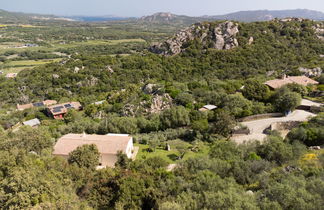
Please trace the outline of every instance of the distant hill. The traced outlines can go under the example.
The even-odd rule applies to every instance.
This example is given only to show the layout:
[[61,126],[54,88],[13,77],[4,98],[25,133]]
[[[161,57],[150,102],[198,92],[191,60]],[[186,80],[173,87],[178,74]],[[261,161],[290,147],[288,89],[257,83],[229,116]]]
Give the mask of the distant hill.
[[324,13],[322,12],[304,9],[297,9],[295,10],[267,10],[245,11],[241,11],[233,13],[222,15],[209,16],[193,17],[182,15],[178,15],[170,13],[165,13],[163,12],[154,14],[149,16],[145,16],[138,19],[138,22],[156,24],[169,24],[186,25],[190,25],[194,23],[205,21],[222,20],[231,20],[243,22],[268,21],[277,18],[281,19],[291,17],[308,19],[317,20],[324,20]]
[[146,16],[144,16],[138,19],[138,22],[148,23],[155,24],[171,24],[188,25],[208,19],[209,18],[199,17],[193,17],[182,15],[178,15],[166,12],[159,12],[161,13],[156,13],[152,15]]
[[50,15],[34,14],[30,13],[12,12],[7,11],[3,10],[0,9],[0,23],[12,24],[17,23],[21,24],[24,23],[38,22],[42,22],[47,21],[45,22],[52,21],[73,21],[72,19]]
[[207,16],[193,17],[184,15],[178,15],[167,12],[161,12],[139,18],[125,17],[121,17],[108,15],[104,16],[67,16],[63,17],[51,15],[33,14],[24,13],[16,12],[10,12],[0,9],[0,23],[21,23],[59,21],[76,21],[91,22],[114,21],[129,21],[138,23],[149,24],[167,25],[180,26],[188,26],[195,23],[204,21],[223,20],[232,20],[244,22],[266,21],[271,20],[275,18],[283,18],[292,17],[309,19],[318,20],[324,20],[324,13],[317,11],[304,9],[288,10],[267,10],[245,11],[241,11],[227,14],[223,15]]
[[111,21],[117,21],[129,19],[131,18],[127,17],[111,16],[110,15],[108,16],[66,16],[66,18],[72,19],[76,21],[92,22],[96,22]]
[[266,21],[271,20],[275,18],[279,18],[279,19],[283,18],[292,17],[309,19],[318,20],[324,20],[324,13],[322,12],[312,10],[302,9],[298,9],[294,10],[267,10],[245,11],[241,11],[224,15],[210,16],[204,16],[204,18],[212,19],[217,20],[232,20],[245,22]]

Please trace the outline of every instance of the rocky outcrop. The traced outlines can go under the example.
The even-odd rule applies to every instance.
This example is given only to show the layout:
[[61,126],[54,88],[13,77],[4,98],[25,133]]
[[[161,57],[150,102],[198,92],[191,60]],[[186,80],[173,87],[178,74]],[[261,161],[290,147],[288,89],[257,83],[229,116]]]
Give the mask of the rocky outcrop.
[[140,113],[141,114],[145,113],[143,114],[159,113],[163,111],[164,110],[171,108],[173,101],[172,97],[167,93],[164,93],[163,89],[160,85],[154,84],[146,84],[142,89],[143,93],[147,95],[148,95],[147,99],[140,101],[139,104],[134,104],[130,103],[125,105],[123,109],[123,115],[126,116],[135,116]]
[[323,42],[324,40],[324,25],[323,23],[319,23],[317,24],[313,27],[313,28],[318,38],[322,40]]
[[240,46],[235,36],[239,33],[238,24],[230,21],[227,21],[217,25],[210,23],[198,23],[177,33],[175,36],[162,43],[155,45],[150,48],[150,52],[151,51],[158,54],[169,55],[175,55],[180,53],[185,50],[187,45],[189,41],[197,40],[202,43],[204,48],[212,48],[222,50],[228,50]]
[[172,99],[170,95],[168,94],[164,94],[162,95],[154,95],[154,97],[152,99],[150,108],[146,109],[146,112],[149,113],[159,113],[164,110],[170,108],[172,104]]
[[312,68],[314,69],[309,69],[301,67],[300,66],[299,71],[302,73],[306,76],[309,77],[316,77],[321,75],[322,73],[322,69],[320,67]]

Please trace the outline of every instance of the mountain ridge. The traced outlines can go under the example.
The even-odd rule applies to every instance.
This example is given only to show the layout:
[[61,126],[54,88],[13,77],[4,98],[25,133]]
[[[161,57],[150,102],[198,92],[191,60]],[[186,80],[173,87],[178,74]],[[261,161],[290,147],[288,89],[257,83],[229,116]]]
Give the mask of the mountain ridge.
[[59,15],[34,14],[34,13],[11,12],[1,9],[0,9],[0,16],[7,18],[9,21],[20,20],[26,20],[36,19],[33,17],[46,18],[49,20],[61,20],[65,19],[70,20],[86,22],[120,21],[122,20],[135,21],[139,23],[166,24],[175,24],[190,25],[197,22],[219,20],[230,20],[234,21],[247,22],[266,21],[271,20],[277,18],[281,19],[284,18],[293,18],[291,17],[324,21],[324,12],[314,10],[304,9],[278,10],[256,10],[240,11],[226,14],[222,15],[209,15],[195,16],[181,15],[175,14],[168,12],[158,12],[151,15],[148,15],[137,18],[133,17],[123,17],[115,15],[90,16],[84,15],[65,16]]

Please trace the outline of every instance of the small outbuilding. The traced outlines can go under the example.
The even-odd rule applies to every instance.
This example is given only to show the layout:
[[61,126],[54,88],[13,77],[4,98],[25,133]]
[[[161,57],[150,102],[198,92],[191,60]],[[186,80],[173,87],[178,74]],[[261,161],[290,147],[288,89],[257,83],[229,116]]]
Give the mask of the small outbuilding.
[[202,112],[209,111],[213,110],[217,108],[217,106],[213,105],[206,105],[204,106],[198,110]]
[[30,126],[34,128],[39,126],[41,123],[39,119],[36,118],[34,119],[23,122],[23,126],[24,125]]

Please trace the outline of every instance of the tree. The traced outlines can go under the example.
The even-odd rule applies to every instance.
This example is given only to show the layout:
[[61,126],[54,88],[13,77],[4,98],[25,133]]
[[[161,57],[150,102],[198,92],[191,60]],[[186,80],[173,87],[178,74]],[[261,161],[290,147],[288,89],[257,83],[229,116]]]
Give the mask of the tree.
[[241,94],[235,94],[231,95],[227,95],[223,100],[222,106],[224,110],[228,111],[230,113],[236,117],[241,117],[248,116],[252,114],[252,102],[243,97]]
[[293,155],[293,149],[291,145],[286,142],[279,136],[269,136],[266,141],[266,142],[262,144],[257,147],[257,154],[263,158],[269,161],[274,161],[278,163],[278,164],[282,164],[292,159]]
[[227,137],[230,135],[236,124],[234,117],[232,116],[227,112],[222,110],[219,110],[215,112],[214,118],[215,122],[214,122],[212,127],[211,130],[214,133]]
[[188,104],[192,104],[194,101],[194,99],[192,95],[188,93],[180,93],[175,99],[177,103],[183,106],[187,106]]
[[208,120],[206,119],[201,119],[203,120],[198,120],[193,122],[192,125],[192,129],[197,132],[203,133],[207,132],[209,127]]
[[94,144],[89,144],[91,145],[85,144],[87,145],[84,145],[77,147],[77,149],[73,151],[69,154],[68,162],[71,164],[75,163],[76,164],[81,168],[86,168],[94,170],[99,164],[99,159],[100,155],[97,146]]
[[283,112],[291,111],[295,109],[296,107],[300,105],[302,99],[299,93],[293,92],[286,88],[281,88],[283,89],[280,89],[276,92],[274,101],[274,105],[278,111]]
[[115,164],[115,166],[119,168],[126,169],[128,168],[130,163],[131,163],[131,161],[127,156],[127,155],[119,151],[117,155],[117,160]]
[[168,110],[165,110],[160,116],[162,125],[164,129],[171,128],[175,128],[183,126],[186,126],[190,124],[189,112],[183,107],[181,106],[177,107],[174,107]]
[[242,152],[234,142],[230,141],[223,140],[219,140],[214,143],[209,153],[209,155],[210,157],[219,159],[224,160],[234,160],[241,159],[243,156]]
[[263,84],[259,81],[254,79],[251,79],[247,80],[242,91],[243,96],[247,98],[247,99],[261,101],[267,101],[270,95],[270,90],[267,86]]
[[290,90],[294,92],[298,93],[302,96],[306,96],[308,93],[308,91],[306,87],[302,85],[295,83],[290,83],[292,84],[288,84],[286,87]]

